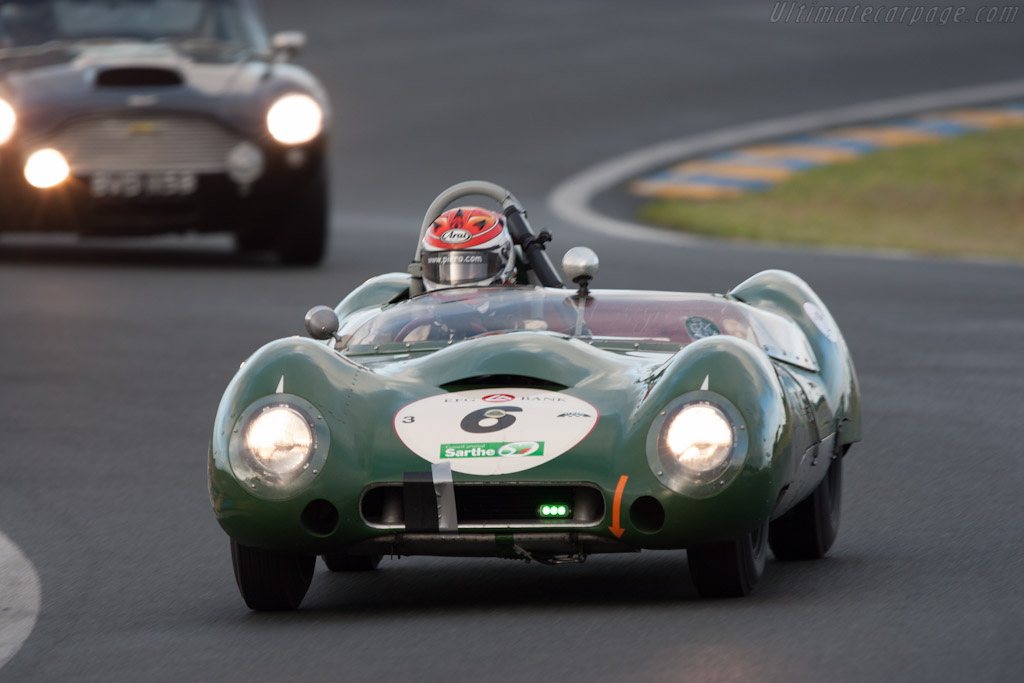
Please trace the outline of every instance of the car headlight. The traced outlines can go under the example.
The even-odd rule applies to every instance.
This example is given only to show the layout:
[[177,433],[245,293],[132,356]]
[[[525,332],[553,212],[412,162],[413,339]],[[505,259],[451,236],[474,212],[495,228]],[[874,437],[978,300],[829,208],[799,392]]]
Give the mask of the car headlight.
[[310,141],[321,132],[323,123],[323,112],[321,107],[311,96],[299,94],[290,94],[279,98],[269,109],[267,115],[267,127],[272,136],[278,141],[284,144],[300,144]]
[[0,98],[0,144],[7,142],[12,136],[16,120],[16,116],[12,107],[5,101]]
[[733,444],[733,428],[722,412],[711,404],[690,404],[680,410],[668,421],[664,437],[664,446],[673,457],[685,468],[701,474],[713,471],[721,467],[727,460]]
[[266,498],[287,498],[307,487],[320,474],[329,449],[330,434],[322,415],[312,404],[299,397],[287,394],[273,394],[257,400],[242,412],[235,424],[229,443],[229,461],[235,477],[253,493]]
[[53,149],[45,149],[34,152],[25,163],[24,174],[25,178],[32,186],[42,189],[54,187],[64,181],[70,173],[69,165],[61,153]]
[[246,429],[245,446],[258,462],[269,472],[280,475],[290,474],[307,464],[314,448],[314,433],[303,415],[291,406],[284,404],[265,408],[262,412],[253,418]]
[[742,468],[747,449],[747,434],[743,420],[738,410],[725,398],[706,391],[697,391],[679,397],[664,407],[652,424],[647,441],[648,462],[655,475],[669,488],[692,497],[704,497],[713,495],[733,480]]

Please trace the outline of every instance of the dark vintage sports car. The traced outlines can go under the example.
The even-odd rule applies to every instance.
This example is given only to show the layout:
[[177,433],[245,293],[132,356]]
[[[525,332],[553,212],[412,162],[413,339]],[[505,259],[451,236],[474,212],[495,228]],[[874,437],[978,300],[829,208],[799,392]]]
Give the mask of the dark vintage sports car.
[[317,554],[331,571],[373,570],[385,555],[489,556],[553,564],[582,561],[590,554],[686,548],[691,581],[702,596],[741,596],[750,592],[763,574],[769,546],[779,561],[820,558],[830,548],[838,530],[843,456],[861,434],[858,383],[844,340],[826,307],[806,283],[791,273],[765,270],[722,295],[589,289],[598,264],[592,251],[578,247],[565,254],[562,270],[579,288],[564,289],[514,196],[490,183],[472,182],[452,187],[431,204],[422,226],[424,231],[448,204],[467,194],[486,195],[501,203],[524,267],[520,286],[449,288],[423,293],[416,270],[373,277],[333,308],[316,307],[307,314],[306,327],[313,339],[295,337],[271,342],[250,357],[230,383],[217,411],[209,458],[210,494],[217,520],[230,537],[236,582],[248,607],[259,610],[297,608],[310,583]]
[[306,43],[303,33],[287,32],[268,37],[249,0],[0,0],[0,231],[71,231],[87,235],[134,235],[173,232],[234,232],[241,250],[274,250],[284,263],[317,263],[324,253],[328,222],[327,143],[330,115],[325,91],[309,72],[286,61]]

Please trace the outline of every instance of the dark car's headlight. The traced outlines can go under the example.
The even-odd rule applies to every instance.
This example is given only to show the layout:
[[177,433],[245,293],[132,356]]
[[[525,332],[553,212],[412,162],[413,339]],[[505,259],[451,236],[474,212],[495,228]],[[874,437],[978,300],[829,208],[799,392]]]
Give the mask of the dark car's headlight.
[[322,415],[312,404],[299,397],[286,394],[275,394],[261,398],[246,408],[235,423],[229,446],[229,461],[235,477],[253,493],[262,497],[279,499],[290,497],[305,488],[320,474],[328,452],[330,434]]
[[668,404],[653,422],[647,440],[648,463],[655,474],[668,488],[693,497],[706,497],[712,495],[730,483],[742,468],[747,448],[747,434],[743,420],[737,409],[726,398],[704,391],[682,395]]
[[0,98],[0,144],[7,142],[12,136],[17,117],[12,107],[4,100]]
[[315,138],[321,132],[323,124],[323,112],[321,107],[312,97],[302,94],[289,94],[277,99],[268,111],[266,119],[269,132],[279,142],[290,145],[305,143]]

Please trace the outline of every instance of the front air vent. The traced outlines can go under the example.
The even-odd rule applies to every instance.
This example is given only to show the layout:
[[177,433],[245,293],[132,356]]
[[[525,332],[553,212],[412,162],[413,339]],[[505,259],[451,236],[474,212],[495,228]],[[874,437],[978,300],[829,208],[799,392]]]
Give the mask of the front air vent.
[[[605,516],[604,496],[596,486],[587,484],[455,482],[454,489],[459,529],[512,528],[528,528],[541,529],[556,526],[585,527],[598,525]],[[374,486],[365,491],[360,504],[361,516],[368,525],[379,528],[405,529],[403,484],[383,484]]]
[[551,381],[533,377],[520,375],[487,374],[451,381],[438,387],[449,392],[465,391],[475,389],[506,388],[533,388],[554,391],[561,391],[567,389],[567,386]]
[[118,68],[103,70],[97,74],[95,84],[99,87],[123,87],[172,86],[183,85],[183,80],[181,74],[174,70],[159,68],[131,67],[133,68]]

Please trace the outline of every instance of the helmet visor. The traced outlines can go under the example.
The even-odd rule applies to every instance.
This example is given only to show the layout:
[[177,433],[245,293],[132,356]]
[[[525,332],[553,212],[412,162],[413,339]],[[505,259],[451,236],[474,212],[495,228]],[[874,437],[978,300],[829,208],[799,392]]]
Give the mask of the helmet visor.
[[487,284],[504,270],[504,262],[499,253],[478,251],[442,251],[440,252],[425,252],[422,256],[422,273],[425,280],[442,285],[456,286],[461,284],[482,283]]

